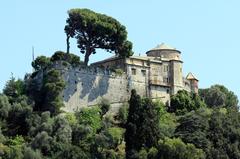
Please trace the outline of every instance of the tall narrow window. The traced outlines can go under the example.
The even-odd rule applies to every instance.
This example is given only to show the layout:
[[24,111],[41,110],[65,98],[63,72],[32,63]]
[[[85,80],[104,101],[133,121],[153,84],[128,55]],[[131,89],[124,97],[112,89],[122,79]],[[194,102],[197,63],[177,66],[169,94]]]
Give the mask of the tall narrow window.
[[168,77],[164,77],[163,80],[164,83],[169,83],[169,78]]
[[137,69],[133,68],[131,69],[132,75],[136,75],[136,70]]
[[169,66],[168,65],[164,65],[164,72],[168,72],[169,70]]

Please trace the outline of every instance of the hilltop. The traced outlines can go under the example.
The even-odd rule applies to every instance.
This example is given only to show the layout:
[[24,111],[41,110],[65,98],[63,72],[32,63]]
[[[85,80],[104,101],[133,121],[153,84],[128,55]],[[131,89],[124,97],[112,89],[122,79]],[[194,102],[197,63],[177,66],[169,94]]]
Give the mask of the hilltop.
[[[0,158],[7,159],[45,159],[49,158],[64,159],[90,158],[105,159],[160,159],[219,159],[240,158],[240,116],[237,96],[223,85],[215,85],[205,89],[198,88],[198,79],[191,73],[184,77],[182,73],[182,62],[180,56],[180,51],[166,45],[160,45],[146,53],[150,56],[142,57],[132,57],[132,44],[127,39],[126,29],[114,18],[85,9],[74,9],[69,11],[69,15],[65,29],[67,37],[67,52],[57,51],[51,57],[39,56],[32,62],[33,72],[26,75],[23,80],[12,77],[7,81],[0,98]],[[89,56],[95,53],[97,45],[116,54],[113,58],[98,62],[91,66],[87,66]],[[69,41],[70,37],[77,38],[80,50],[87,55],[83,61],[76,55],[69,52]],[[115,113],[110,113],[115,98],[119,106]],[[90,47],[86,40],[96,35],[93,42]],[[79,96],[88,102],[82,103],[76,100]],[[103,96],[108,93],[107,98],[102,98],[95,101],[95,97]],[[69,102],[71,97],[75,95],[74,102]],[[93,35],[86,38],[85,33]],[[81,33],[82,28],[88,32]],[[168,100],[162,100],[164,95]],[[96,31],[103,31],[97,35]],[[94,100],[94,104],[88,104]],[[112,79],[112,84],[108,84]],[[85,95],[89,98],[84,99]],[[85,88],[83,92],[81,88]]]

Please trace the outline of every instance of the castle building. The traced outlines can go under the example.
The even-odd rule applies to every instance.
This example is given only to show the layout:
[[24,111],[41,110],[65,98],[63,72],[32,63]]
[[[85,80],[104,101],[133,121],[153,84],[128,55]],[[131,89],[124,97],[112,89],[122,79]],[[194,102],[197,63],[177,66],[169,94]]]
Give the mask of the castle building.
[[[185,90],[191,92],[198,93],[198,79],[194,77],[193,73],[189,73],[186,78],[183,77],[183,73],[182,66],[183,62],[181,59],[181,52],[178,50],[163,43],[162,44],[146,52],[147,56],[132,56],[128,58],[124,58],[114,57],[97,62],[91,65],[100,67],[109,68],[113,68],[122,69],[127,75],[129,80],[133,81],[131,87],[135,89],[143,96],[154,98],[161,98],[164,103],[170,100],[170,96],[176,94],[180,90]],[[145,88],[145,90],[138,82],[142,82]],[[139,81],[135,84],[134,81]]]
[[[67,111],[72,111],[83,106],[89,106],[97,104],[102,98],[106,98],[113,105],[118,105],[129,100],[131,90],[134,89],[143,97],[149,97],[153,99],[158,99],[165,103],[170,103],[170,96],[175,94],[180,90],[185,90],[189,92],[198,93],[198,80],[191,72],[185,77],[183,77],[183,62],[181,59],[181,52],[174,48],[163,43],[145,53],[148,56],[133,56],[126,58],[122,58],[116,56],[91,64],[92,67],[86,68],[70,68],[62,70],[65,80],[67,83],[64,92],[64,100]],[[123,74],[116,74],[117,70],[121,70]]]

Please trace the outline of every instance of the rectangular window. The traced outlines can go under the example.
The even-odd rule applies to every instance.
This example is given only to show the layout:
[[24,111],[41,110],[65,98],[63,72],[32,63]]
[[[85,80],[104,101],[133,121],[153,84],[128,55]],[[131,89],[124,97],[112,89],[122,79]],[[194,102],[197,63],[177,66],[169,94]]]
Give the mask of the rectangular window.
[[137,69],[133,68],[131,69],[132,75],[136,75],[136,70]]
[[169,78],[168,77],[164,77],[163,80],[164,83],[169,83]]
[[164,65],[164,72],[168,72],[169,70],[169,66],[168,65]]
[[146,70],[141,70],[142,76],[146,76]]

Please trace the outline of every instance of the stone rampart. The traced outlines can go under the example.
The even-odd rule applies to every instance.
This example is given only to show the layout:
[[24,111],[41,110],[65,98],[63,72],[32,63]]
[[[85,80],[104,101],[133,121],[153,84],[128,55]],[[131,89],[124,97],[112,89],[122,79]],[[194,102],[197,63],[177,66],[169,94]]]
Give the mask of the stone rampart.
[[77,110],[82,107],[91,106],[95,105],[101,102],[103,98],[108,100],[112,105],[116,106],[128,101],[130,96],[130,91],[131,93],[129,81],[127,76],[125,73],[121,74],[116,73],[107,69],[103,69],[94,67],[84,67],[78,66],[80,67],[64,66],[59,62],[55,64],[55,68],[59,70],[63,76],[65,81],[66,86],[63,92],[63,97],[65,106],[63,110],[70,112]]

